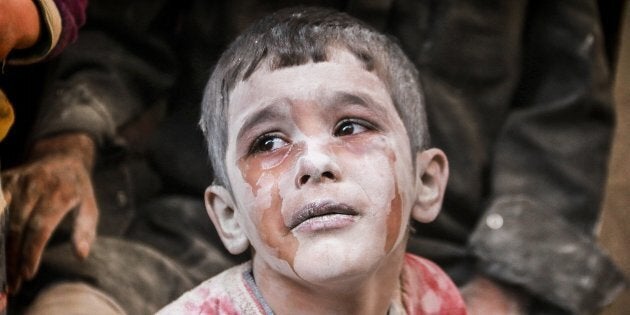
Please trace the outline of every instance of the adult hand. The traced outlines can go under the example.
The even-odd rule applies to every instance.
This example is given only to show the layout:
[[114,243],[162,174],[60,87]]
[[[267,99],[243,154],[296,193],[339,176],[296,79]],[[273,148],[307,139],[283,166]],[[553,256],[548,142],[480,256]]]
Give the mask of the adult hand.
[[33,0],[2,0],[0,3],[0,61],[5,59],[12,49],[22,49],[30,47],[36,43],[40,32],[40,27],[39,12]]
[[522,315],[526,314],[525,303],[525,298],[521,296],[516,292],[499,284],[488,278],[478,275],[465,285],[461,291],[466,304],[469,315]]
[[88,254],[95,237],[98,217],[98,211],[91,181],[91,171],[94,163],[95,145],[93,141],[88,135],[81,133],[68,133],[39,140],[34,145],[27,162],[22,166],[2,172],[2,183],[4,196],[9,206],[9,228],[7,250],[7,264],[10,292],[16,292],[24,279],[30,280],[37,272],[43,251],[52,234],[64,217],[71,212],[74,216],[73,223],[72,242],[75,253],[78,258],[84,259]]

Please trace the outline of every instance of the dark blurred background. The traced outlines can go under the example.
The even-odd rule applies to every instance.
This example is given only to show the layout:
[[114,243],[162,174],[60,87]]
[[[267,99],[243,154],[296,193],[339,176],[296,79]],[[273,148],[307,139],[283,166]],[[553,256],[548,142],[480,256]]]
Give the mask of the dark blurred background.
[[[609,177],[604,201],[600,237],[601,242],[609,251],[615,261],[624,271],[626,275],[630,275],[630,162],[630,114],[630,6],[624,1],[599,1],[601,6],[602,22],[607,35],[608,49],[613,66],[614,74],[614,94],[617,111],[617,126],[609,168]],[[615,315],[630,314],[630,290],[626,289],[623,294],[618,297],[613,304],[602,313],[605,315]]]
[[[626,274],[630,276],[630,194],[630,130],[630,7],[625,0],[599,0],[600,13],[609,61],[615,82],[614,96],[616,101],[617,115],[617,126],[609,170],[610,175],[607,184],[600,230],[601,242],[609,251],[614,260],[622,267]],[[39,95],[45,81],[46,63],[32,66],[16,68],[8,67],[1,70],[5,73],[0,76],[0,83],[13,103],[16,111],[16,122],[9,135],[0,145],[1,168],[6,169],[21,161],[24,155],[24,146],[39,103]],[[603,312],[604,315],[613,315],[630,314],[630,290],[626,290],[614,303]]]

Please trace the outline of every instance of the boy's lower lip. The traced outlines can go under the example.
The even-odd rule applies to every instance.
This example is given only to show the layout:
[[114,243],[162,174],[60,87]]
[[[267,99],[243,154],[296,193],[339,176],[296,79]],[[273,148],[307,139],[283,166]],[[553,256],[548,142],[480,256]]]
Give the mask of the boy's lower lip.
[[357,215],[344,214],[334,213],[329,214],[310,218],[304,221],[295,227],[293,231],[301,233],[306,233],[321,232],[329,230],[340,229],[348,226],[354,223],[357,219]]
[[316,230],[323,229],[329,229],[343,226],[351,222],[346,219],[351,218],[359,214],[358,212],[350,206],[343,203],[339,203],[332,201],[318,201],[306,204],[290,215],[287,226],[291,230],[296,229],[302,225],[305,224]]

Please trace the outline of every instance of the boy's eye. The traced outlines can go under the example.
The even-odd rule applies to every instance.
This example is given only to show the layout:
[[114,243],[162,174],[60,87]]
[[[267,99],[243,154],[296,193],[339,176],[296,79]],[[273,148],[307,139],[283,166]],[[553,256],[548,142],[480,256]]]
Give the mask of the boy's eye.
[[250,154],[253,154],[263,152],[267,152],[275,150],[287,145],[286,141],[280,137],[276,135],[271,135],[267,134],[262,136],[255,140],[250,149]]
[[344,136],[361,133],[370,130],[374,129],[369,123],[365,122],[360,122],[352,120],[344,120],[339,122],[335,128],[334,132],[334,136],[341,137],[339,136]]

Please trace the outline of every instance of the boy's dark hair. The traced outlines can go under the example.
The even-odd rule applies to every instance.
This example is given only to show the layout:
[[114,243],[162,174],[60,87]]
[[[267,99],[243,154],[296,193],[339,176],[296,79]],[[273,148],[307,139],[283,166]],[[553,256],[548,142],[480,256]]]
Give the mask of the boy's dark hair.
[[211,161],[215,176],[214,184],[223,186],[231,191],[225,164],[228,130],[227,122],[230,94],[238,82],[247,80],[263,63],[272,70],[315,62],[326,61],[331,48],[345,49],[361,60],[367,70],[375,73],[385,84],[389,91],[394,105],[406,128],[410,138],[412,153],[421,150],[428,144],[428,134],[425,110],[416,68],[397,45],[390,39],[362,22],[344,13],[322,8],[305,8],[301,7],[281,10],[258,21],[236,39],[221,56],[206,86],[202,103],[200,126],[205,136]]

